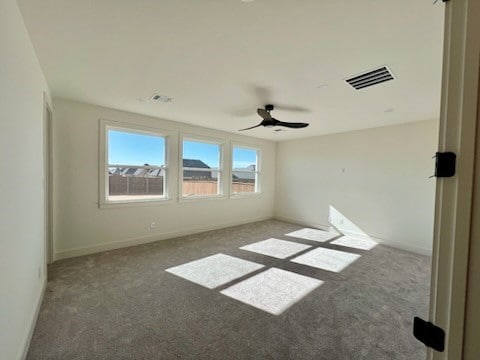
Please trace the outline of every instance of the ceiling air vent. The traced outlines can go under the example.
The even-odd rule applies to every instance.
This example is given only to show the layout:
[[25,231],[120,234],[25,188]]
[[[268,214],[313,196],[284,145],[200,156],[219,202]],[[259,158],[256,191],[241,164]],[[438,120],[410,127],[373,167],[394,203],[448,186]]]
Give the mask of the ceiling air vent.
[[372,86],[381,83],[395,79],[392,73],[387,66],[382,66],[382,67],[363,73],[347,79],[345,81],[355,89],[357,90]]
[[172,101],[174,99],[172,98],[164,95],[154,94],[150,97],[151,102],[152,101],[156,101],[163,102],[167,103]]

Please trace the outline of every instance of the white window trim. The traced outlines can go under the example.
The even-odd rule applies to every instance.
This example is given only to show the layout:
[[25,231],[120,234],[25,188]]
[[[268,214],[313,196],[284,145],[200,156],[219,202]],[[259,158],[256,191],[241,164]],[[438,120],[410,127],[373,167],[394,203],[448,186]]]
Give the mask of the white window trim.
[[[172,201],[169,197],[168,179],[170,175],[169,170],[168,158],[169,152],[169,143],[172,132],[157,128],[103,119],[99,120],[99,138],[100,142],[99,147],[99,200],[98,202],[99,208],[112,208],[130,206],[157,205],[171,203]],[[122,200],[112,201],[108,200],[108,160],[108,130],[115,129],[124,132],[130,132],[134,134],[143,134],[163,137],[165,140],[165,165],[158,167],[164,169],[165,174],[164,179],[164,189],[163,196],[149,199],[142,199]]]
[[[261,187],[262,177],[261,175],[262,171],[262,150],[260,147],[254,146],[248,144],[232,142],[230,148],[230,167],[229,186],[229,190],[230,198],[234,199],[254,196],[258,196],[262,195]],[[255,192],[235,193],[233,191],[233,182],[232,175],[233,175],[234,153],[233,148],[239,148],[251,150],[255,150],[257,153],[257,161],[255,175],[256,173],[255,184]],[[242,171],[245,172],[252,173],[249,171]]]
[[[178,203],[202,200],[207,200],[224,199],[228,196],[225,193],[225,146],[226,142],[225,140],[186,133],[179,133],[178,152],[179,156],[178,159],[179,163],[178,186]],[[203,195],[183,196],[183,173],[184,169],[183,164],[183,142],[186,141],[200,142],[217,145],[219,146],[219,168],[214,170],[218,171],[219,176],[218,183],[218,194],[212,195]],[[200,168],[184,168],[186,169],[195,170],[195,169],[200,171],[206,169]]]

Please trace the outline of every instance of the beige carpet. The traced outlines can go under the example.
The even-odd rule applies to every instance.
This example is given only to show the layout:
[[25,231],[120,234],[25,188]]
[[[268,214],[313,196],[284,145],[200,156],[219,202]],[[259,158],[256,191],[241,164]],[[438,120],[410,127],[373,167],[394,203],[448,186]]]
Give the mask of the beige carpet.
[[309,235],[304,238],[285,235],[304,227],[271,220],[57,262],[49,268],[50,279],[27,359],[317,359],[374,359],[425,359],[425,348],[412,337],[412,320],[415,315],[425,317],[427,313],[430,278],[430,258],[409,253],[379,245],[374,246],[332,234],[316,233],[308,230],[295,233]]

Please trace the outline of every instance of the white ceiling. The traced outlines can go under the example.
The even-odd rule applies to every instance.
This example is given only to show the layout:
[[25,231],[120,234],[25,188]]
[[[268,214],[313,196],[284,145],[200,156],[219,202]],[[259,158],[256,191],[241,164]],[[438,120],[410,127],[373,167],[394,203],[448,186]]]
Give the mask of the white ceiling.
[[[233,132],[256,124],[261,120],[256,114],[256,108],[271,103],[300,110],[276,110],[271,114],[279,120],[309,122],[309,128],[274,133],[273,129],[257,128],[243,134],[274,140],[281,140],[439,118],[444,3],[432,4],[432,0],[258,0],[249,3],[234,0],[19,0],[26,24],[53,95],[147,115]],[[386,64],[398,79],[358,91],[354,90],[343,81],[347,77]],[[139,101],[148,98],[155,92],[175,98],[171,103],[156,103]]]

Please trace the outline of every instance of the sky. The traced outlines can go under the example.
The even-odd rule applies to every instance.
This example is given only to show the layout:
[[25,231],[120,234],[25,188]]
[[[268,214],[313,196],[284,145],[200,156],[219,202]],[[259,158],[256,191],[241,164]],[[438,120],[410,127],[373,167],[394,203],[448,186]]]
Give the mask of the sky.
[[202,161],[212,168],[219,168],[219,145],[215,144],[207,143],[196,142],[184,140],[183,145],[183,159],[197,159]]
[[[142,165],[146,164],[160,166],[165,164],[165,140],[163,137],[152,135],[131,133],[113,130],[108,130],[108,160],[109,164],[125,165]],[[184,140],[183,149],[183,157],[187,159],[199,159],[208,165],[212,168],[218,168],[219,164],[219,145],[214,144]],[[234,147],[233,154],[233,168],[243,168],[256,163],[256,150]]]
[[257,163],[257,153],[255,150],[251,149],[242,148],[238,147],[234,147],[232,157],[233,155],[233,168],[243,168],[247,167],[252,164],[256,165]]
[[146,164],[160,166],[165,164],[165,154],[164,150],[165,146],[165,139],[162,137],[150,135],[122,132],[123,131],[108,130],[108,160],[109,164],[126,165],[142,165]]

